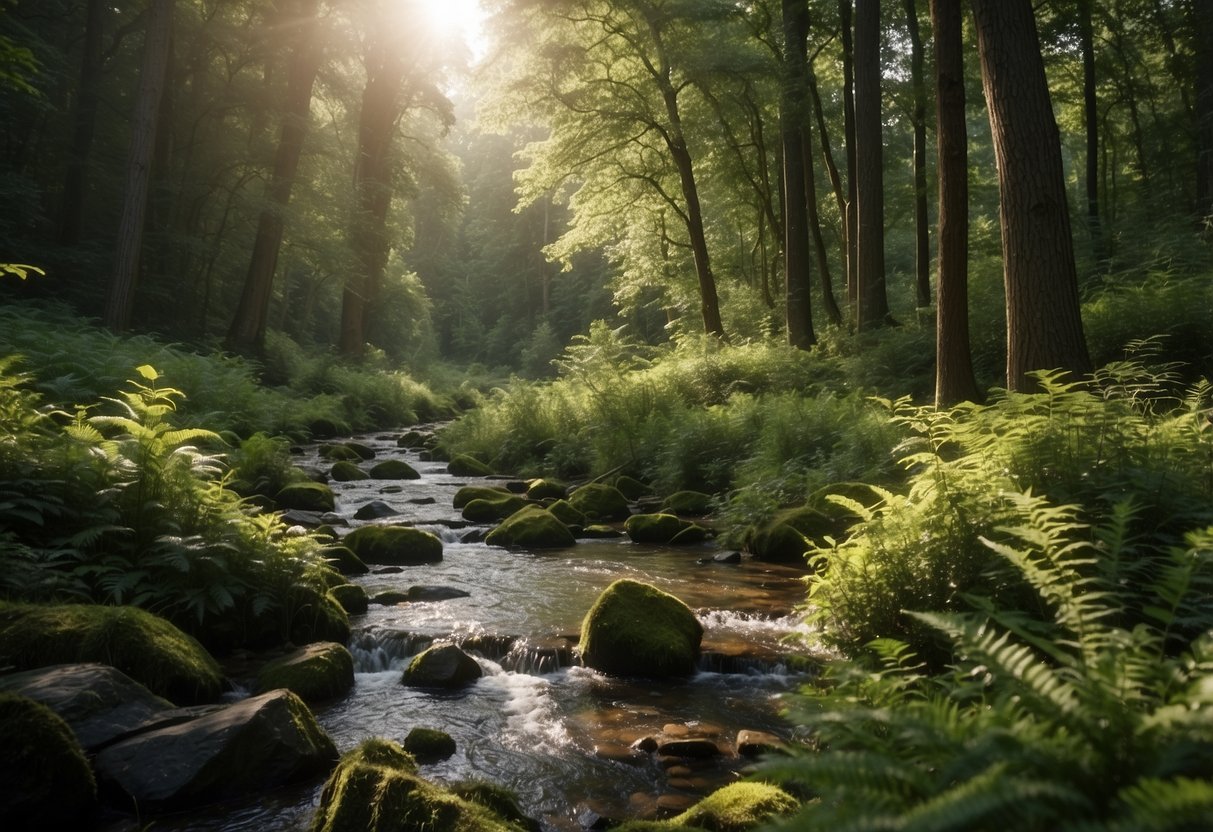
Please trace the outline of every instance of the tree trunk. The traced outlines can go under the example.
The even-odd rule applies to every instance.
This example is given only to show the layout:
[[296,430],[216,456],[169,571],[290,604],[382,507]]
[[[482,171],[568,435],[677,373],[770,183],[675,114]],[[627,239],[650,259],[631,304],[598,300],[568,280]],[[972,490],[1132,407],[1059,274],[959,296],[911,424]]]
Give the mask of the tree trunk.
[[1194,2],[1191,8],[1196,36],[1197,89],[1196,94],[1197,139],[1197,204],[1199,218],[1206,222],[1213,222],[1213,4],[1206,2]]
[[72,246],[79,242],[81,237],[88,180],[89,159],[95,131],[106,3],[102,0],[87,0],[82,64],[73,116],[71,142],[64,182],[63,198],[61,210],[59,241],[61,245]]
[[803,143],[807,215],[813,243],[822,294],[822,302],[827,318],[832,325],[841,326],[843,322],[842,314],[835,298],[823,231],[821,225],[817,199],[817,189],[812,150],[813,141],[811,127],[806,123]]
[[1092,369],[1082,330],[1072,237],[1065,192],[1058,128],[1055,122],[1030,0],[971,0],[998,172],[1007,324],[1007,389],[1029,392],[1037,387],[1027,374],[1035,370],[1063,369],[1080,376]]
[[318,0],[300,0],[292,10],[287,29],[295,38],[288,74],[288,81],[281,133],[267,194],[270,205],[260,212],[257,232],[241,298],[227,336],[228,346],[237,351],[259,351],[264,344],[277,261],[284,234],[283,212],[289,201],[307,133],[313,86],[321,62],[321,51],[318,44]]
[[904,4],[911,47],[911,81],[913,93],[913,108],[911,116],[914,138],[913,153],[914,203],[916,258],[916,305],[920,308],[931,305],[929,220],[927,194],[926,149],[926,88],[924,76],[923,44],[920,33],[916,0],[904,0]]
[[827,125],[825,121],[824,112],[814,73],[810,67],[808,83],[821,145],[822,155],[840,217],[841,254],[840,259],[843,271],[844,285],[847,277],[847,264],[850,250],[849,231],[847,220],[847,199],[843,183],[834,158]]
[[855,20],[855,98],[857,238],[857,328],[861,331],[881,327],[886,323],[889,313],[885,283],[884,240],[882,101],[880,83],[880,0],[857,0]]
[[977,401],[981,398],[972,367],[968,316],[967,281],[968,249],[968,171],[965,97],[963,25],[961,0],[931,0],[931,14],[934,33],[937,131],[938,219],[938,246],[936,378],[935,401],[937,407],[947,407],[962,401]]
[[124,200],[115,247],[115,264],[108,287],[103,318],[105,325],[117,333],[129,328],[133,307],[140,257],[159,107],[165,84],[171,36],[174,0],[151,0],[147,22],[139,87],[132,122],[132,133],[126,168]]
[[806,350],[815,343],[812,321],[810,288],[811,278],[805,168],[804,125],[807,120],[807,51],[808,13],[806,0],[781,0],[784,40],[780,120],[783,151],[783,178],[785,247],[784,253],[787,337],[790,345]]
[[1099,209],[1099,135],[1096,67],[1093,35],[1092,0],[1079,0],[1077,12],[1083,67],[1084,123],[1086,138],[1085,182],[1087,224],[1091,239],[1097,269],[1100,273],[1107,271],[1108,261],[1102,230]]
[[843,73],[844,129],[847,178],[847,195],[844,219],[848,244],[846,263],[847,292],[853,315],[858,301],[858,229],[856,172],[857,168],[854,81],[853,9],[853,0],[839,0],[840,30],[842,45]]

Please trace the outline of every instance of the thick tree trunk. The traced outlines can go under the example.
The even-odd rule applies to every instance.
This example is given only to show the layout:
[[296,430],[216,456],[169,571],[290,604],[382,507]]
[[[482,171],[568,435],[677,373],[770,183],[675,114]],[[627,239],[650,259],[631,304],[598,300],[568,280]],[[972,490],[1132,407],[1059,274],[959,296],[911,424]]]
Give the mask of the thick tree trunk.
[[295,39],[288,75],[288,84],[281,133],[267,194],[270,205],[260,213],[257,232],[241,298],[227,336],[228,346],[238,351],[260,350],[264,344],[277,261],[284,234],[284,210],[289,202],[308,128],[313,86],[320,66],[321,52],[317,42],[319,0],[299,0],[288,17],[288,31]]
[[847,294],[854,316],[858,298],[858,229],[856,172],[857,168],[855,112],[854,48],[853,41],[853,0],[839,0],[840,28],[842,47],[843,71],[844,134],[847,176],[847,195],[844,219],[848,244],[846,263]]
[[1197,204],[1199,218],[1207,222],[1213,222],[1213,3],[1205,1],[1192,3],[1196,41],[1197,86],[1196,95],[1197,140]]
[[151,0],[146,27],[145,43],[138,90],[132,122],[132,133],[126,168],[126,184],[115,249],[114,267],[108,287],[103,318],[105,325],[117,333],[129,327],[133,308],[142,242],[159,106],[164,91],[172,30],[173,0]]
[[913,152],[913,168],[914,188],[916,303],[919,308],[931,305],[929,220],[927,194],[926,149],[926,85],[924,74],[923,44],[920,33],[916,0],[904,0],[904,7],[911,47],[911,81],[913,92],[913,108],[911,116],[914,137]]
[[1036,370],[1063,369],[1082,376],[1092,367],[1083,335],[1070,223],[1066,199],[1058,129],[1055,122],[1030,0],[971,0],[998,172],[1007,324],[1007,388],[1017,391],[1031,391],[1036,386],[1027,373]]
[[102,0],[87,0],[82,63],[73,116],[71,142],[64,182],[63,199],[61,210],[59,241],[61,245],[72,246],[81,239],[88,180],[89,159],[95,130],[106,2]]
[[880,0],[857,0],[855,20],[855,101],[857,236],[857,327],[860,331],[882,327],[887,321],[889,312],[885,282],[884,242],[883,145],[881,112],[880,57]]
[[783,178],[785,247],[784,252],[787,338],[791,346],[806,349],[816,343],[812,323],[810,290],[811,280],[805,163],[804,125],[807,120],[807,51],[808,13],[806,0],[782,0],[782,20],[784,36],[783,74],[780,114],[780,124],[783,149]]
[[972,366],[968,317],[967,278],[968,252],[968,171],[962,12],[960,0],[930,0],[934,34],[936,91],[938,202],[938,247],[936,377],[935,402],[938,407],[947,407],[962,401],[977,401],[980,397]]

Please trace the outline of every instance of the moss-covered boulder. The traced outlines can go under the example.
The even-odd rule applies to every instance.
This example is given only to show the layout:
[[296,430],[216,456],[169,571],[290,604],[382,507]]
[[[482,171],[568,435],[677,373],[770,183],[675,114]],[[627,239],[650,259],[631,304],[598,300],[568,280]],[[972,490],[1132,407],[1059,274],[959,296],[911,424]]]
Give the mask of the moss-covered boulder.
[[450,644],[432,646],[414,657],[403,673],[402,683],[409,687],[456,689],[472,684],[484,674],[476,660],[456,646]]
[[370,475],[356,464],[349,461],[342,460],[335,463],[329,471],[329,475],[332,480],[338,482],[348,482],[361,481],[369,479]]
[[319,512],[333,511],[335,506],[334,494],[326,484],[310,482],[291,483],[278,492],[274,499],[279,508]]
[[487,498],[480,498],[474,499],[465,505],[461,510],[462,517],[470,522],[481,523],[489,523],[499,521],[508,517],[524,507],[526,503],[524,499],[516,495],[510,494],[505,494]]
[[825,503],[821,508],[805,507],[786,509],[775,514],[768,522],[749,531],[746,536],[746,548],[758,559],[772,562],[803,563],[806,552],[810,549],[824,544],[826,535],[839,540],[846,532],[854,518],[846,509]]
[[508,548],[559,548],[575,545],[575,539],[568,527],[548,511],[538,506],[527,506],[509,517],[486,536],[485,541],[488,545],[502,546]]
[[614,485],[628,500],[633,501],[638,500],[651,493],[650,487],[641,481],[629,475],[621,475],[614,480]]
[[571,505],[567,500],[560,499],[547,506],[547,510],[559,520],[567,526],[574,527],[584,527],[587,522],[587,518],[585,514]]
[[550,499],[559,500],[564,498],[567,493],[567,485],[556,480],[542,478],[529,481],[526,493],[527,500],[538,501]]
[[347,613],[338,600],[328,590],[322,591],[317,587],[299,585],[292,588],[288,597],[287,610],[290,617],[289,638],[295,644],[307,644],[326,641],[347,642],[351,632]]
[[502,818],[529,832],[540,832],[541,826],[537,821],[524,814],[519,804],[517,795],[501,785],[481,781],[465,781],[450,785],[451,792],[463,799],[487,808]]
[[791,795],[774,785],[758,782],[738,782],[726,786],[712,793],[681,814],[671,819],[671,824],[716,832],[747,832],[784,816],[794,813],[799,807],[799,802]]
[[612,526],[603,524],[591,524],[582,529],[579,536],[589,539],[616,539],[624,536],[624,532]]
[[309,645],[298,649],[266,665],[257,675],[256,688],[259,693],[277,689],[288,689],[307,702],[322,702],[338,698],[348,692],[354,685],[354,669],[352,655],[344,645],[333,642],[324,642]]
[[457,490],[453,498],[453,507],[460,510],[473,500],[478,499],[494,500],[499,498],[503,495],[511,496],[512,492],[503,487],[470,485],[461,487]]
[[363,456],[354,448],[344,443],[322,444],[318,449],[318,454],[321,459],[327,460],[332,462],[343,461],[356,463],[363,460]]
[[575,489],[569,496],[569,502],[576,508],[585,514],[591,522],[606,522],[625,519],[631,514],[628,500],[616,487],[599,483],[591,483]]
[[585,665],[610,675],[655,678],[691,675],[695,671],[703,630],[694,613],[681,600],[650,585],[622,578],[605,589],[583,620],[580,641],[581,658]]
[[369,606],[369,598],[364,588],[355,584],[346,583],[332,587],[329,591],[332,596],[345,611],[349,615],[357,615],[366,613]]
[[381,525],[361,527],[348,534],[343,541],[363,562],[369,564],[405,566],[440,562],[442,558],[442,544],[440,539],[429,532],[406,526]]
[[714,507],[714,498],[710,495],[703,492],[692,490],[683,490],[671,494],[664,499],[661,511],[682,516],[701,517],[711,513]]
[[396,459],[381,461],[370,468],[369,475],[372,479],[383,480],[413,480],[420,479],[420,473],[405,461]]
[[486,477],[494,474],[492,468],[481,461],[467,454],[457,454],[448,463],[447,470],[452,476],[463,477]]
[[96,787],[92,771],[76,738],[66,722],[43,704],[11,693],[0,693],[0,735],[3,739],[3,751],[0,755],[0,819],[8,830],[59,829],[85,829],[96,802]]
[[512,825],[489,808],[464,799],[417,776],[415,762],[403,748],[389,741],[376,739],[367,741],[344,756],[326,784],[310,832],[416,832],[423,829],[427,832],[518,832],[519,827]]
[[31,605],[0,602],[0,666],[21,670],[63,663],[100,662],[117,668],[155,693],[181,705],[215,701],[223,689],[223,675],[217,662],[196,640],[162,618],[137,608],[94,605]]
[[422,727],[417,727],[410,730],[402,744],[404,749],[418,762],[424,764],[439,762],[453,756],[456,752],[456,743],[450,735],[440,730]]
[[369,567],[346,545],[337,544],[324,547],[322,551],[324,557],[332,567],[344,575],[361,575],[369,572]]
[[695,523],[689,523],[669,541],[669,545],[675,546],[692,545],[703,542],[711,538],[714,534],[707,528]]
[[693,524],[672,514],[664,513],[656,514],[639,514],[629,517],[624,524],[624,530],[631,540],[638,543],[646,543],[663,545],[669,543],[683,531]]

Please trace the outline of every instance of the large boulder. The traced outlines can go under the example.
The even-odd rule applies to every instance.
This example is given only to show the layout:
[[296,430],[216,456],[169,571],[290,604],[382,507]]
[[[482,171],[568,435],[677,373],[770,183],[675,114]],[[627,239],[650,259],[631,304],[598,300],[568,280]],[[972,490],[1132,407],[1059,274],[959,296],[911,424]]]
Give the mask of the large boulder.
[[408,832],[424,829],[428,832],[518,832],[519,827],[512,825],[485,806],[466,800],[417,776],[415,760],[398,745],[387,740],[371,739],[345,755],[324,787],[310,832]]
[[369,474],[372,479],[385,480],[413,480],[420,479],[420,473],[403,460],[391,459],[378,463],[370,469]]
[[630,515],[630,507],[627,499],[617,487],[599,483],[591,483],[573,490],[568,498],[572,505],[587,516],[589,522],[606,522],[625,519]]
[[332,480],[338,482],[353,482],[367,480],[371,476],[352,461],[340,460],[335,463],[329,471],[329,475]]
[[399,510],[382,500],[373,500],[361,506],[355,511],[354,519],[359,520],[374,520],[396,515],[401,513]]
[[290,614],[289,639],[296,644],[307,644],[324,641],[347,642],[350,635],[350,628],[348,614],[338,600],[328,591],[322,591],[312,586],[297,585],[291,589],[288,601],[288,609]]
[[28,698],[11,693],[0,693],[0,733],[4,747],[0,760],[0,818],[7,830],[85,829],[96,802],[96,786],[92,772],[79,743],[66,722],[45,705]]
[[98,776],[118,788],[140,809],[154,811],[192,806],[264,791],[328,771],[337,757],[336,749],[301,699],[287,690],[277,690],[219,708],[208,709],[194,719],[141,734],[106,747],[95,758]]
[[453,498],[453,507],[460,510],[475,499],[484,499],[489,500],[498,499],[503,496],[509,496],[513,493],[504,487],[472,485],[462,487],[457,490]]
[[344,645],[333,642],[321,642],[303,647],[266,665],[257,675],[256,688],[259,693],[279,689],[288,689],[307,702],[321,702],[338,698],[348,692],[354,686],[354,670],[352,654]]
[[190,704],[217,700],[223,688],[223,675],[215,659],[194,639],[166,620],[138,608],[94,605],[35,605],[0,602],[0,666],[22,670],[64,663],[98,662],[114,666],[155,693],[179,704]]
[[336,444],[327,444],[321,445],[318,449],[318,454],[321,459],[335,462],[337,461],[358,462],[364,459],[363,455],[356,448],[344,443],[338,443]]
[[701,542],[707,537],[707,530],[698,525],[668,513],[640,514],[630,516],[623,526],[630,539],[636,542],[662,545],[673,544],[689,544]]
[[34,699],[50,708],[67,723],[85,750],[92,751],[119,738],[145,727],[173,708],[172,703],[154,694],[122,672],[110,666],[97,663],[55,665],[22,672],[0,675],[0,690]]
[[447,644],[433,646],[414,657],[404,672],[402,679],[403,684],[410,687],[455,689],[464,687],[474,682],[482,676],[483,672],[476,660],[454,645]]
[[775,785],[759,782],[739,782],[727,785],[704,798],[686,811],[670,820],[670,825],[709,830],[713,832],[745,832],[767,825],[781,817],[794,813],[801,805],[794,797]]
[[526,505],[526,501],[517,495],[509,494],[504,494],[486,498],[475,498],[463,506],[461,513],[464,519],[476,523],[488,523],[503,520],[518,511]]
[[527,506],[509,517],[485,537],[486,544],[514,548],[560,548],[575,545],[575,539],[568,527],[547,510],[537,506]]
[[332,512],[335,506],[334,494],[326,484],[308,481],[289,484],[277,493],[274,499],[279,508],[317,512]]
[[358,585],[346,583],[332,587],[329,592],[345,611],[349,615],[366,614],[369,604],[369,598],[364,588]]
[[583,620],[580,641],[581,658],[585,665],[611,675],[656,678],[691,675],[695,670],[703,630],[695,615],[681,600],[650,585],[622,578],[605,589]]
[[405,566],[440,562],[442,558],[442,544],[439,538],[428,532],[405,526],[382,525],[378,526],[367,526],[354,530],[342,540],[363,562],[370,564]]
[[467,454],[457,454],[449,462],[447,468],[449,474],[458,477],[483,477],[492,476],[494,472],[490,466]]
[[366,574],[369,570],[365,563],[347,546],[339,544],[335,544],[324,547],[322,553],[329,564],[343,575],[359,575]]
[[574,507],[566,499],[560,499],[547,506],[547,510],[568,527],[584,527],[588,521],[586,515]]
[[566,496],[567,488],[565,484],[555,480],[539,478],[529,482],[526,492],[527,500],[538,501],[550,499],[560,500]]

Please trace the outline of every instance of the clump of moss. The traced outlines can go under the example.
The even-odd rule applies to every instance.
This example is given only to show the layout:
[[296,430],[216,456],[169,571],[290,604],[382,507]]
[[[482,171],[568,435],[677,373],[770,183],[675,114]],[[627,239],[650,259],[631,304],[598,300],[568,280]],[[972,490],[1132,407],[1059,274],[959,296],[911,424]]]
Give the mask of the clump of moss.
[[521,827],[510,823],[487,808],[459,797],[418,777],[414,759],[397,744],[384,740],[369,740],[344,756],[326,784],[310,832],[345,832],[352,829],[361,832],[411,832],[422,829],[432,832],[517,832]]
[[420,473],[407,463],[402,460],[386,460],[375,465],[370,469],[369,474],[372,479],[387,480],[411,480],[420,479]]
[[622,578],[605,589],[583,620],[580,641],[581,660],[589,667],[612,675],[656,678],[689,675],[694,672],[703,630],[696,616],[681,600],[650,585]]
[[466,454],[456,454],[448,464],[448,474],[459,477],[481,477],[490,476],[494,473],[492,468],[473,456]]
[[567,526],[558,519],[550,512],[538,506],[527,506],[512,515],[486,536],[485,542],[490,545],[496,545],[512,548],[559,548],[575,545],[575,539]]
[[310,482],[291,483],[279,491],[275,497],[275,502],[282,508],[322,512],[331,511],[336,507],[333,492],[326,484]]
[[355,530],[344,538],[343,543],[355,553],[359,559],[368,564],[399,565],[417,565],[442,561],[442,544],[439,538],[425,531],[405,526],[365,526]]
[[799,803],[793,796],[776,786],[759,782],[741,782],[728,785],[712,793],[681,814],[671,819],[671,824],[720,832],[744,832],[781,816],[790,814],[798,809]]
[[508,517],[518,511],[526,505],[525,500],[517,495],[509,494],[502,494],[491,498],[476,498],[467,503],[463,508],[461,513],[463,518],[471,522],[484,523],[499,521]]
[[460,510],[475,499],[497,499],[503,496],[508,496],[512,493],[503,487],[471,485],[458,488],[453,498],[453,507]]
[[290,690],[307,702],[320,702],[337,698],[349,691],[354,686],[354,669],[352,655],[344,645],[332,641],[306,646],[266,665],[257,675],[257,690],[261,692],[282,688]]
[[200,643],[166,620],[138,608],[94,605],[35,605],[0,602],[0,666],[27,669],[61,663],[98,662],[116,667],[155,693],[180,705],[215,701],[223,690],[223,676],[219,665]]
[[445,732],[435,729],[420,727],[414,727],[404,739],[403,746],[417,761],[424,764],[441,761],[454,755],[456,751],[456,744],[453,738]]
[[74,734],[66,722],[43,704],[14,694],[0,692],[0,734],[4,739],[4,753],[0,755],[0,806],[7,829],[87,828],[86,820],[96,804],[96,786],[92,771]]
[[338,602],[348,615],[365,614],[369,606],[369,599],[365,590],[359,585],[346,583],[331,588],[328,593]]
[[350,637],[350,628],[348,615],[340,603],[331,593],[306,586],[296,586],[291,591],[288,604],[290,619],[289,636],[294,644],[308,644],[320,641],[332,641],[344,644]]
[[591,483],[574,490],[568,497],[570,504],[585,514],[590,521],[599,522],[626,519],[630,514],[630,507],[627,499],[617,487],[598,483]]

